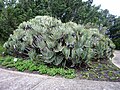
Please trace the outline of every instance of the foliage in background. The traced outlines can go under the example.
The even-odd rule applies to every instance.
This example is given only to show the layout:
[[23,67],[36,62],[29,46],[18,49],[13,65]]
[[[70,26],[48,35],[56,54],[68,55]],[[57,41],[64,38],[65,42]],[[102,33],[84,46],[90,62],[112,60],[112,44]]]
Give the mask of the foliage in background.
[[86,65],[92,60],[98,60],[109,59],[112,57],[113,53],[114,45],[110,39],[101,34],[100,34],[98,30],[93,28],[91,29],[87,29],[80,25],[72,22],[64,23],[61,22],[61,20],[58,20],[52,17],[46,16],[38,16],[34,18],[36,19],[31,19],[30,21],[24,22],[19,25],[18,29],[16,29],[13,33],[13,35],[11,34],[8,40],[4,45],[4,46],[10,55],[24,57],[28,57],[33,60],[38,60],[41,62],[43,62],[56,65],[69,66],[77,66],[75,65],[82,66]]
[[114,15],[109,14],[109,11],[107,10],[101,10],[99,6],[92,5],[93,0],[89,0],[86,2],[81,1],[83,0],[1,0],[0,3],[0,38],[2,38],[6,40],[13,31],[13,30],[17,29],[17,26],[24,21],[28,21],[29,19],[33,18],[38,15],[48,15],[56,18],[61,20],[63,22],[68,22],[70,21],[75,22],[81,24],[94,23],[92,24],[98,25],[99,30],[101,30],[101,24],[106,27],[108,27],[110,26],[112,22],[110,21],[114,19]]
[[5,47],[4,49],[3,45],[5,42],[4,43],[1,39],[0,42],[0,57],[3,53],[4,51],[5,53]]
[[0,53],[1,55],[4,50],[3,46],[1,44],[0,47]]
[[112,39],[116,46],[117,47],[115,48],[120,50],[120,17],[119,17],[117,18],[116,18],[113,24],[113,26],[111,26],[108,33],[110,38]]

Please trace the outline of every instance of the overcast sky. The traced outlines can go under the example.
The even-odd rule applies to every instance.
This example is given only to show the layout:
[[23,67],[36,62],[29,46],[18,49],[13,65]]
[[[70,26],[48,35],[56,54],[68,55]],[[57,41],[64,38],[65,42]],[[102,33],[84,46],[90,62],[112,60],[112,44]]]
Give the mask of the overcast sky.
[[[101,9],[108,9],[111,14],[115,15],[120,16],[120,0],[93,0],[93,4],[97,5],[101,5]],[[89,1],[87,0],[82,0],[85,1]]]

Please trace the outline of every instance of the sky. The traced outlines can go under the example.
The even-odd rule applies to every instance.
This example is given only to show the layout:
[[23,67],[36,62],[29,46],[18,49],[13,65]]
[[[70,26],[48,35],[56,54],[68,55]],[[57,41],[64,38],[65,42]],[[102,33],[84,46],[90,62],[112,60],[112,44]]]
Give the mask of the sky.
[[[97,5],[101,5],[101,9],[108,9],[110,13],[111,14],[115,15],[120,16],[120,0],[93,0],[93,6],[94,4]],[[89,1],[87,0],[82,0],[85,1]]]

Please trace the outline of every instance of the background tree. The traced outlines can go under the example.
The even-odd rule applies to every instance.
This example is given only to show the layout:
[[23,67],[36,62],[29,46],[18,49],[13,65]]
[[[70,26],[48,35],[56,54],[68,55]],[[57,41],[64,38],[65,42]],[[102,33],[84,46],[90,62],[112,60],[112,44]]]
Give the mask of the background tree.
[[110,27],[109,32],[109,37],[112,39],[116,46],[117,47],[115,48],[120,50],[120,17],[116,18],[115,19],[112,26]]
[[[106,9],[104,10],[100,9],[100,6],[98,6],[92,5],[93,1],[94,0],[89,0],[85,2],[84,2],[81,0],[0,0],[0,38],[6,40],[13,31],[14,30],[16,29],[18,25],[24,21],[28,21],[29,19],[33,18],[38,15],[48,15],[59,19],[63,22],[67,22],[71,21],[76,22],[76,23],[85,25],[89,23],[90,23],[94,26],[98,27],[100,31],[104,29],[101,28],[106,27],[108,31],[110,28],[110,32],[112,35],[112,31],[111,29],[112,27],[116,27],[114,25],[116,18],[116,17],[108,12],[110,11]],[[118,22],[117,20],[116,23]]]

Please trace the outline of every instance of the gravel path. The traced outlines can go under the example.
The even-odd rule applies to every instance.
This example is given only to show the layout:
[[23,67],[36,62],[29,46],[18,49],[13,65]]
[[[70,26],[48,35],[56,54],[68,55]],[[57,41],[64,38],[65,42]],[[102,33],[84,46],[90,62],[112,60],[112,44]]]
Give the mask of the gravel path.
[[24,73],[15,71],[11,71],[3,69],[0,69],[0,90],[120,90],[120,82],[114,82],[98,81],[84,80],[80,80],[76,78],[74,79],[68,79],[57,77],[53,77],[41,75],[33,74]]

